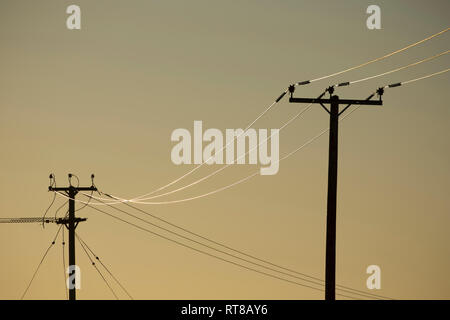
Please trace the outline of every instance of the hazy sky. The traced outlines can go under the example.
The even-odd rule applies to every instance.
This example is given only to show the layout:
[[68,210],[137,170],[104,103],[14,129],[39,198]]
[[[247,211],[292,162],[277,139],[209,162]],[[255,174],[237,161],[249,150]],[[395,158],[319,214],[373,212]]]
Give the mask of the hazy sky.
[[[185,127],[192,132],[194,120],[202,120],[204,128],[243,128],[259,115],[290,83],[320,77],[388,53],[449,27],[449,1],[270,1],[266,0],[234,1],[17,1],[0,2],[0,158],[0,217],[40,217],[53,197],[47,190],[49,173],[54,172],[59,186],[66,186],[68,172],[78,174],[83,185],[89,185],[92,172],[99,190],[128,198],[154,190],[189,171],[194,165],[174,165],[170,158],[172,130]],[[450,299],[450,217],[449,80],[449,73],[385,92],[383,107],[363,107],[340,126],[337,232],[337,283],[365,291],[367,265],[380,265],[382,289],[375,293],[397,298]],[[191,230],[264,259],[324,279],[328,139],[327,134],[281,164],[277,175],[256,177],[238,186],[205,198],[178,204],[144,206],[140,207]],[[89,220],[79,225],[77,231],[136,299],[323,299],[323,293],[260,275],[194,252],[121,223],[88,207],[76,213]],[[57,225],[1,224],[0,229],[0,299],[19,299],[56,231]],[[374,75],[448,50],[450,33],[356,71],[299,88],[295,96],[316,97],[327,85]],[[60,237],[42,266],[26,297],[30,299],[65,299],[62,248]],[[328,116],[317,104],[311,110],[280,133],[280,153],[282,157],[328,126]],[[340,88],[336,93],[343,98],[365,98],[379,86],[418,77],[450,67],[448,55],[413,68],[347,88]],[[257,165],[236,165],[193,187],[161,199],[174,200],[202,194],[232,183],[255,171]],[[82,269],[82,287],[77,294],[80,299],[114,299],[77,243],[77,263]],[[253,128],[279,128],[304,106],[284,100],[254,124]],[[81,6],[81,30],[66,29],[66,7],[72,3]],[[368,30],[366,8],[371,4],[380,5],[382,30]],[[205,166],[175,186],[182,186],[218,169],[219,165]],[[58,198],[48,215],[53,216],[66,199]],[[127,218],[108,207],[106,211]]]

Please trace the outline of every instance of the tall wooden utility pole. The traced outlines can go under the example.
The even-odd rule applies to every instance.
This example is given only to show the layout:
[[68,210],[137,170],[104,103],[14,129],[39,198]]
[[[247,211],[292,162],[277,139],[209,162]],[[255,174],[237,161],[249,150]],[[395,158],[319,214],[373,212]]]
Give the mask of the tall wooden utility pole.
[[[322,99],[323,94],[318,98],[294,98],[292,93],[296,90],[294,86],[289,86],[290,97],[289,102],[294,103],[299,103],[320,104],[330,116],[329,137],[329,155],[328,178],[327,213],[326,236],[325,290],[325,300],[335,300],[335,292],[336,282],[335,278],[336,272],[336,213],[337,191],[338,152],[338,138],[339,116],[347,110],[352,105],[382,105],[381,97],[383,93],[383,88],[378,89],[379,100],[370,100],[374,95],[369,96],[366,100],[340,99],[337,95],[333,95],[334,87],[330,87],[326,90],[330,95],[330,99]],[[347,105],[339,112],[339,105]],[[325,104],[330,104],[329,111],[325,106]],[[341,85],[347,85],[346,82]]]
[[[57,187],[49,186],[49,191],[58,192],[63,192],[67,195],[69,203],[69,211],[68,216],[63,219],[59,219],[58,224],[64,224],[68,230],[69,236],[69,279],[73,279],[73,281],[69,287],[69,300],[76,300],[76,281],[75,244],[75,230],[79,222],[86,221],[86,218],[79,218],[75,217],[75,198],[76,194],[80,191],[97,191],[97,189],[92,182],[92,185],[89,187],[77,187],[70,185],[67,187]],[[73,175],[69,174],[69,181],[72,176]],[[94,175],[90,176],[93,180]]]

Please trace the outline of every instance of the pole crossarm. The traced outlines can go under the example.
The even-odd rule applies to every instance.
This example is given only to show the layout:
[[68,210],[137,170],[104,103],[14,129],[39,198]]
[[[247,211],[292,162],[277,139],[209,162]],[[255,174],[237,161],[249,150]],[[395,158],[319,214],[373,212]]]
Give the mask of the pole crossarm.
[[[383,104],[381,100],[362,100],[354,99],[356,100],[350,99],[339,99],[339,104],[361,105],[377,105],[381,106]],[[309,103],[326,104],[330,104],[332,101],[332,99],[328,99],[306,98],[300,98],[290,97],[288,102],[295,103]]]
[[77,192],[80,191],[97,191],[97,189],[95,186],[85,187],[76,187],[72,186],[66,187],[55,187],[49,186],[49,191],[60,192],[68,192],[72,189],[76,190]]

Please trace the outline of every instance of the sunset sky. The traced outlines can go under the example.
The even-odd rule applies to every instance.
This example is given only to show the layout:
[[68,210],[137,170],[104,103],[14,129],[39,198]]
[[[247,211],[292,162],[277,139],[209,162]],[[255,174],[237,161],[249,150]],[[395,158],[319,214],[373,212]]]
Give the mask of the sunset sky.
[[[187,1],[49,0],[41,1],[5,0],[0,2],[0,217],[41,217],[54,196],[48,192],[49,174],[54,172],[58,186],[68,185],[67,173],[77,174],[81,185],[89,185],[92,172],[99,190],[128,199],[153,191],[191,170],[195,165],[175,165],[169,156],[175,143],[169,140],[174,129],[185,128],[192,132],[195,119],[203,121],[204,128],[244,128],[271,104],[289,84],[334,73],[404,47],[449,27],[450,1],[411,1],[311,0]],[[385,91],[382,106],[363,106],[340,125],[337,224],[337,284],[366,291],[366,267],[377,264],[381,269],[381,289],[369,292],[398,299],[450,299],[450,147],[449,73]],[[204,236],[263,259],[324,280],[328,152],[328,135],[323,136],[281,163],[277,175],[259,176],[216,194],[188,202],[163,205],[137,205],[144,210]],[[75,214],[89,219],[78,226],[77,232],[136,299],[323,299],[324,293],[254,273],[193,251],[144,232],[87,207]],[[57,231],[57,224],[0,224],[0,299],[20,299],[41,258]],[[375,64],[296,89],[295,97],[316,97],[329,85],[375,75],[449,50],[449,32]],[[24,299],[65,299],[61,237],[56,240]],[[376,79],[335,90],[342,99],[364,99],[381,86],[418,77],[449,68],[450,57],[446,55],[429,62]],[[280,132],[280,157],[289,153],[329,126],[328,116],[318,104]],[[259,169],[259,165],[232,165],[208,180],[159,200],[175,200],[201,195],[237,181]],[[77,263],[81,269],[81,289],[77,293],[78,299],[115,299],[77,243]],[[291,103],[285,98],[254,124],[251,128],[279,128],[306,106]],[[81,30],[66,29],[66,7],[74,3],[81,7]],[[381,30],[368,30],[366,8],[373,3],[381,7]],[[221,165],[206,165],[167,190],[177,189],[218,169]],[[103,210],[152,230],[158,230],[107,207]],[[66,199],[58,196],[48,214],[51,218]],[[113,282],[120,298],[128,298]],[[119,208],[140,215],[122,204]]]

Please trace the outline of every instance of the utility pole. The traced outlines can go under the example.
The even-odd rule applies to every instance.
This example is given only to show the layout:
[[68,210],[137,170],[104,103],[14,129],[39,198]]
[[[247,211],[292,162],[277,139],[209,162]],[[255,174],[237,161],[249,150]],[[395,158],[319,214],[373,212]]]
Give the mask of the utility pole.
[[91,187],[85,187],[73,186],[71,183],[72,174],[69,174],[69,187],[57,187],[49,186],[49,191],[58,192],[64,192],[69,199],[69,212],[68,216],[62,219],[58,219],[58,224],[64,224],[68,230],[69,236],[69,272],[70,270],[69,278],[74,280],[69,288],[69,300],[76,300],[76,278],[75,248],[75,230],[79,223],[88,220],[85,218],[77,218],[75,215],[75,197],[79,191],[98,191],[93,182],[94,176],[95,175],[91,175],[92,183]]
[[[299,103],[320,104],[330,117],[329,136],[329,153],[328,176],[327,211],[326,236],[326,251],[325,274],[325,300],[335,300],[336,274],[336,213],[337,191],[338,152],[338,138],[339,116],[347,110],[352,105],[382,105],[381,97],[383,93],[383,88],[378,89],[379,100],[370,100],[374,95],[369,96],[366,100],[340,99],[337,95],[333,95],[334,91],[334,87],[329,87],[322,95],[317,98],[294,98],[293,94],[295,90],[295,86],[289,86],[290,97],[289,102],[294,103]],[[329,93],[330,99],[322,99],[325,92]],[[339,112],[339,105],[347,105]],[[329,111],[325,106],[325,104],[330,104]],[[339,86],[348,85],[344,83]]]

